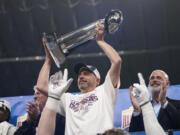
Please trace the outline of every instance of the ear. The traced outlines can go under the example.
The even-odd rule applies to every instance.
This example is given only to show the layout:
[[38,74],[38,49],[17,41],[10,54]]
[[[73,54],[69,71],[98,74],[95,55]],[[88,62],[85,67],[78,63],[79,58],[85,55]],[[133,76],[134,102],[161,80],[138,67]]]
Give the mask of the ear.
[[96,85],[97,87],[100,83],[100,79],[98,78],[96,78]]
[[169,87],[170,83],[169,79],[166,83],[167,87]]
[[164,88],[168,89],[167,88],[169,87],[170,83],[169,79],[168,81],[167,79],[166,84]]

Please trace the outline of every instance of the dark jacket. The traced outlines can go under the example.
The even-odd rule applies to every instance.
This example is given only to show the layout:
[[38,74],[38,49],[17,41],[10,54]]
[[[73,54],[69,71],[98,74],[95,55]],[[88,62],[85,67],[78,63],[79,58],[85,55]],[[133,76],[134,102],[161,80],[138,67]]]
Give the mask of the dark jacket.
[[[21,127],[17,128],[19,129],[13,134],[16,135],[36,135],[36,129],[38,125],[40,119],[40,115],[39,117],[36,121],[30,122],[25,121],[23,122]],[[62,116],[58,114],[56,116],[56,126],[57,128],[55,130],[55,134],[53,135],[64,135],[65,127],[65,120],[64,116]]]
[[[164,130],[173,129],[180,129],[180,100],[175,100],[167,98],[168,102],[168,104],[166,108],[165,109],[161,108],[160,109],[159,113],[158,118],[157,118],[160,124]],[[144,125],[143,121],[142,112],[140,115],[133,117],[135,116],[132,116],[129,129],[129,132],[144,131]]]

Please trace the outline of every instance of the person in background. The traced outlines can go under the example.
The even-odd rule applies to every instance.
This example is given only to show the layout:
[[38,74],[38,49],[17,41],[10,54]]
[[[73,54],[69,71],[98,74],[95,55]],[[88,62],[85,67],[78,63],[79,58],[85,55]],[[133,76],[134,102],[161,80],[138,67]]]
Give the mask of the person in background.
[[[173,129],[180,129],[180,117],[179,113],[180,107],[180,101],[171,99],[167,97],[166,98],[166,93],[167,89],[170,84],[169,78],[167,74],[164,71],[160,70],[154,70],[151,74],[149,80],[149,88],[152,94],[152,98],[151,103],[152,105],[157,118],[160,124],[164,130]],[[131,132],[140,131],[144,131],[144,125],[143,121],[142,110],[138,104],[136,102],[132,94],[133,87],[130,87],[130,96],[131,102],[134,108],[134,112],[133,112],[130,124],[129,131]]]
[[142,112],[143,121],[145,129],[145,131],[146,135],[166,135],[166,134],[161,126],[158,121],[155,114],[151,102],[150,104],[150,99],[147,87],[146,86],[145,82],[141,73],[138,73],[139,83],[137,83],[133,84],[133,90],[131,92],[132,95],[136,101],[137,104],[140,108]]
[[102,134],[96,134],[99,135],[131,135],[129,133],[124,130],[120,128],[114,128],[110,129],[106,131]]
[[16,127],[9,123],[10,118],[11,114],[11,107],[9,102],[5,100],[0,100],[0,135],[13,135],[16,130]]
[[[142,114],[145,130],[146,135],[166,135],[166,134],[161,126],[158,121],[156,117],[151,103],[150,104],[150,99],[149,94],[147,88],[145,84],[145,82],[141,73],[138,73],[139,83],[134,83],[132,87],[132,91],[130,91],[133,97],[133,100],[135,100],[137,105],[139,106],[142,112]],[[113,128],[106,131],[102,134],[97,134],[100,135],[128,135],[130,134],[120,128]]]

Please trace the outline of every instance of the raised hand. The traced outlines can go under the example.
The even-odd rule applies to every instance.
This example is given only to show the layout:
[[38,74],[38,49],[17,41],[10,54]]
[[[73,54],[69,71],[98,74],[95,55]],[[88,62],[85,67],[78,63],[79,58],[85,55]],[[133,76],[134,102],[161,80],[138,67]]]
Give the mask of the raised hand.
[[161,89],[159,95],[159,100],[162,106],[163,105],[166,103],[167,100],[166,97],[166,88],[161,86]]
[[44,47],[45,55],[46,59],[47,59],[51,60],[51,56],[47,48],[46,43],[46,38],[44,37],[42,37],[42,42]]
[[133,89],[132,94],[136,100],[140,107],[141,106],[142,106],[150,101],[149,99],[149,95],[148,90],[145,84],[145,82],[141,73],[138,73],[138,76],[140,84],[137,83],[133,84]]
[[61,71],[60,71],[56,73],[50,77],[49,88],[48,93],[48,97],[55,98],[53,99],[59,100],[63,93],[65,93],[71,84],[73,80],[71,77],[68,81],[67,78],[68,80],[68,70],[66,69],[65,68],[64,73],[63,75]]
[[99,40],[104,40],[105,30],[104,25],[100,23],[97,23],[96,26],[95,31],[96,29],[96,38],[97,42]]

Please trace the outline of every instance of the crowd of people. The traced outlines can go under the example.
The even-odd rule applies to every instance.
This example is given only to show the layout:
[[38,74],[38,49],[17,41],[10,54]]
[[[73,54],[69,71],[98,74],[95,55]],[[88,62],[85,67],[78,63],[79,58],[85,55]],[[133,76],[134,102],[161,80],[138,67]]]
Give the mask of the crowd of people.
[[[95,37],[97,44],[104,52],[108,58],[111,64],[109,69],[106,74],[105,80],[101,84],[101,76],[97,68],[94,66],[81,63],[76,64],[74,68],[74,72],[77,73],[77,85],[81,93],[76,95],[66,92],[71,84],[73,80],[72,78],[68,79],[68,70],[64,68],[64,72],[59,71],[50,76],[51,64],[51,57],[46,47],[46,41],[43,37],[43,42],[45,53],[45,60],[38,77],[37,83],[34,87],[34,102],[29,101],[26,105],[27,118],[23,123],[21,127],[17,128],[8,123],[10,116],[11,108],[9,103],[4,100],[0,101],[0,134],[5,135],[64,135],[110,135],[128,135],[129,133],[119,128],[114,128],[114,110],[120,84],[120,76],[122,59],[114,48],[106,42],[104,40],[105,32],[104,25],[99,23],[96,27],[96,37]],[[141,73],[138,73],[139,83],[136,83],[130,86],[130,99],[134,109],[130,123],[129,132],[145,131],[147,135],[166,135],[165,130],[172,129],[180,129],[180,101],[171,99],[166,96],[166,91],[170,83],[168,75],[163,70],[154,70],[149,77],[149,84],[147,89],[147,87]],[[148,87],[152,92],[152,100],[149,98]]]

